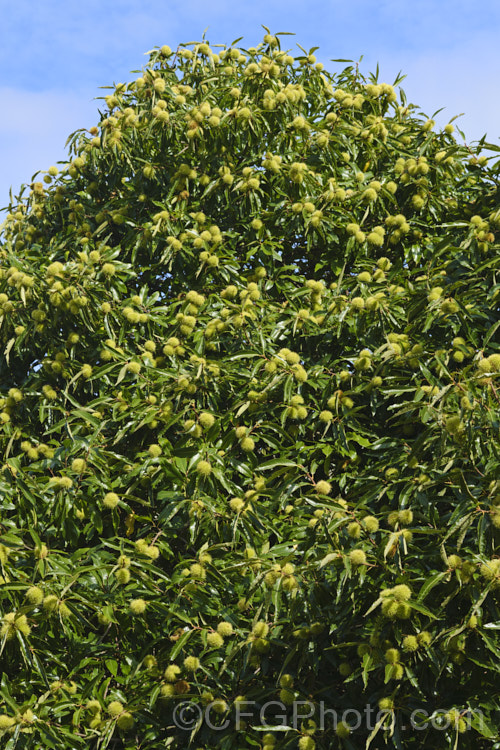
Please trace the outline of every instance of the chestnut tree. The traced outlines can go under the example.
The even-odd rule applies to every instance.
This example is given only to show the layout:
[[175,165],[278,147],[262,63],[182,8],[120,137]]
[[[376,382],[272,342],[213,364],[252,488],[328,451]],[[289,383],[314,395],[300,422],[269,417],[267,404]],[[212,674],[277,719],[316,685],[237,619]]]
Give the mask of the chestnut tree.
[[256,49],[200,43],[155,49],[134,81],[114,85],[103,99],[93,128],[70,136],[68,161],[39,174],[10,203],[0,238],[0,496],[1,629],[0,742],[5,749],[239,749],[498,748],[500,541],[500,340],[499,163],[486,139],[469,146],[451,123],[439,130],[401,91],[343,60],[330,73],[305,49],[292,56],[268,30]]

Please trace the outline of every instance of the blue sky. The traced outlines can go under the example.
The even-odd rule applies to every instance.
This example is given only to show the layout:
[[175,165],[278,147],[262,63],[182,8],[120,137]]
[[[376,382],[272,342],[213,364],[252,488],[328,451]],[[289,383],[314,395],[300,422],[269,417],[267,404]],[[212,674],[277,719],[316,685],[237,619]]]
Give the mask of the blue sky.
[[29,182],[33,173],[65,158],[65,140],[72,131],[95,124],[101,86],[131,79],[130,71],[140,69],[147,59],[144,53],[156,46],[201,40],[204,29],[211,44],[228,43],[243,35],[242,45],[251,46],[263,37],[262,23],[274,32],[289,31],[297,36],[288,38],[289,48],[319,46],[316,56],[332,71],[340,67],[331,58],[363,59],[360,69],[366,74],[380,65],[380,80],[392,83],[400,70],[407,76],[402,85],[409,99],[429,115],[444,107],[436,121],[442,125],[459,113],[466,113],[458,121],[469,143],[487,133],[489,141],[500,145],[500,57],[498,50],[500,35],[500,0],[315,0],[253,0],[244,3],[237,0],[105,0],[17,0],[16,4],[2,0],[1,6],[0,51],[0,99],[3,108],[0,123],[0,207],[7,204],[9,187],[17,190],[22,182]]

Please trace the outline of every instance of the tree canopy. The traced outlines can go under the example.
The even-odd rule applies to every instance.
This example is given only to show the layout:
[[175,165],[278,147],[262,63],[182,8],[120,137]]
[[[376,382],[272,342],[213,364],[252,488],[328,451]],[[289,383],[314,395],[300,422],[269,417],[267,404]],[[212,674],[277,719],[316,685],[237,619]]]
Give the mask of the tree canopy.
[[500,336],[499,161],[482,153],[489,143],[458,143],[451,123],[440,129],[406,98],[398,83],[384,84],[349,61],[334,61],[340,70],[328,73],[311,50],[292,56],[268,30],[261,44],[251,49],[202,42],[154,49],[134,81],[114,85],[103,99],[95,127],[70,136],[68,161],[35,176],[19,197],[12,196],[0,238],[0,494],[1,632],[0,734],[2,747],[24,749],[295,748],[498,748],[499,700],[500,487],[499,416]]

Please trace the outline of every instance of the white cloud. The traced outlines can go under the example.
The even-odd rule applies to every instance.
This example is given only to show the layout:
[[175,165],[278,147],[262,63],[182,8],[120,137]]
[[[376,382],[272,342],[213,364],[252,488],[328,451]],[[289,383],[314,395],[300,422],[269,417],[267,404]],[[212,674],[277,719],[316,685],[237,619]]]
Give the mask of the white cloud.
[[2,101],[3,116],[0,120],[0,141],[2,145],[2,165],[0,173],[0,208],[8,202],[9,187],[17,191],[21,182],[30,182],[33,173],[38,170],[46,170],[51,165],[66,158],[65,142],[70,133],[82,127],[89,128],[97,122],[97,112],[98,102],[92,100],[92,94],[87,91],[70,92],[64,91],[27,92],[4,87],[0,87],[0,101]]

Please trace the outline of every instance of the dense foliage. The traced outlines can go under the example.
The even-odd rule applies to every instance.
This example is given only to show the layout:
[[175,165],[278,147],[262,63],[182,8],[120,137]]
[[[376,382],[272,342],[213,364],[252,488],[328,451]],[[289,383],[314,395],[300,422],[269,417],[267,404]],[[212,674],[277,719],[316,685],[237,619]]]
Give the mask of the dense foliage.
[[[499,699],[500,487],[499,428],[500,328],[499,161],[455,140],[451,123],[441,130],[406,101],[403,91],[363,76],[355,64],[329,74],[309,51],[293,58],[269,32],[257,49],[212,48],[205,42],[154,50],[138,79],[105,95],[97,126],[70,137],[70,161],[33,179],[28,195],[12,198],[0,241],[0,268],[1,632],[0,743],[9,748],[242,748],[498,748]],[[353,720],[368,705],[377,716],[371,725]],[[271,700],[283,705],[278,717],[257,712]],[[321,721],[321,709],[336,709],[339,719]],[[237,707],[253,715],[237,723]]]

